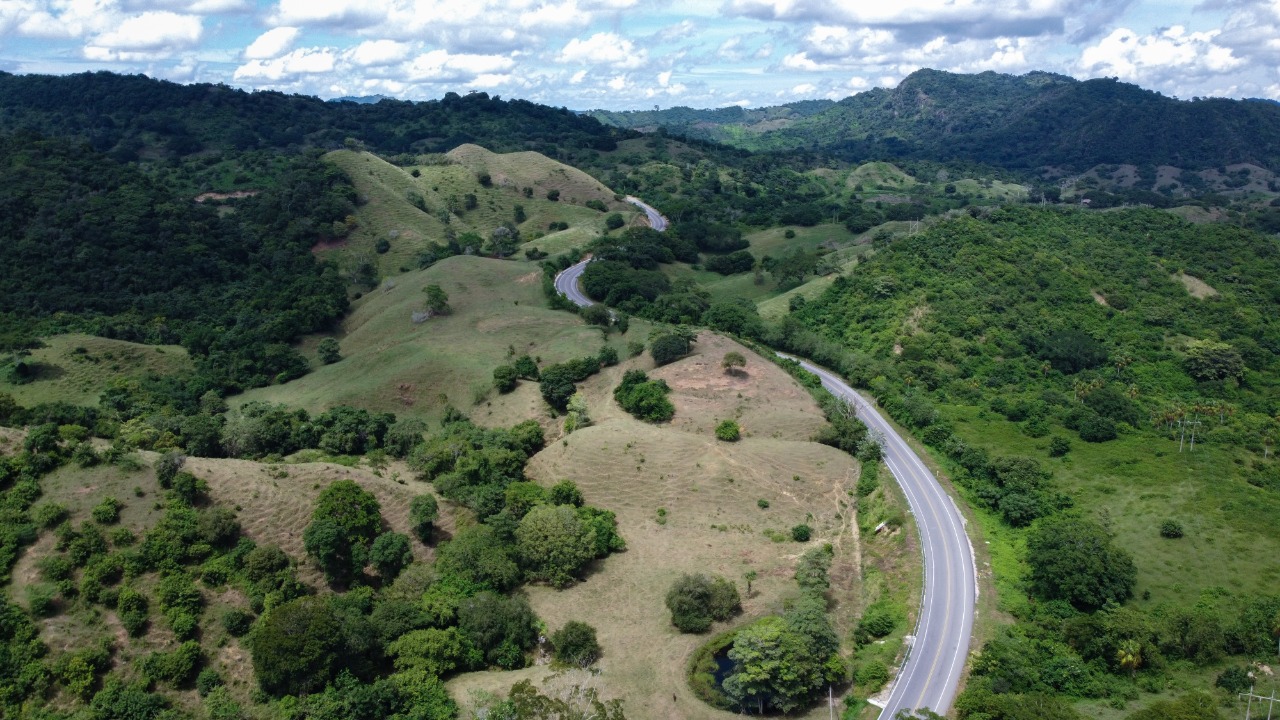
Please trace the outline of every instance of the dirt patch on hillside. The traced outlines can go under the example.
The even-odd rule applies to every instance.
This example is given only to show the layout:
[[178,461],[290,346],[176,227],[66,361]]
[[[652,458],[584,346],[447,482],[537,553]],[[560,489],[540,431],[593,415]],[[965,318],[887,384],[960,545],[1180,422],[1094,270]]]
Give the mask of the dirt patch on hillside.
[[1191,275],[1183,273],[1178,273],[1171,276],[1175,280],[1181,282],[1190,294],[1198,299],[1203,299],[1220,294],[1217,290],[1202,280]]
[[1105,296],[1096,290],[1091,290],[1091,294],[1095,302],[1100,305],[1105,307],[1109,307],[1109,304]]
[[258,195],[261,192],[257,190],[244,190],[226,193],[208,192],[197,195],[193,200],[198,203],[212,202],[220,202],[230,200],[241,199],[251,197]]

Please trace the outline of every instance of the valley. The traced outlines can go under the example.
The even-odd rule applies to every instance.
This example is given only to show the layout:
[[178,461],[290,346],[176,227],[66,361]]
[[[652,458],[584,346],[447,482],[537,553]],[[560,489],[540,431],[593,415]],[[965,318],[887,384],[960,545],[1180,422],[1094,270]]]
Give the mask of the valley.
[[[750,111],[573,112],[476,93],[423,103],[340,103],[112,76],[59,78],[71,90],[98,82],[101,122],[87,146],[72,106],[63,115],[32,99],[30,76],[0,76],[11,111],[4,119],[6,265],[0,272],[0,715],[51,718],[718,718],[740,713],[809,718],[954,717],[963,720],[1223,718],[1238,716],[1247,684],[1269,693],[1279,632],[1280,331],[1275,140],[1280,111],[1251,101],[1177,101],[1113,81],[919,71],[896,90]],[[180,132],[107,92],[126,88],[162,99],[185,120]],[[1210,132],[1146,142],[1173,121]],[[1091,120],[1067,121],[1070,102]]]

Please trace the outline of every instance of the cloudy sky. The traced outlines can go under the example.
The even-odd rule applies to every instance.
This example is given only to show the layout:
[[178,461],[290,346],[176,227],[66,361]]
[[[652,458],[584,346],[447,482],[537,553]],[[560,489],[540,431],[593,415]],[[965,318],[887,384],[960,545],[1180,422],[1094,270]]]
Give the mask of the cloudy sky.
[[1081,78],[1111,76],[1174,96],[1280,97],[1280,0],[387,0],[0,0],[0,69],[17,73],[67,73],[103,69],[189,82],[221,82],[248,89],[271,89],[330,97],[379,94],[416,100],[475,90],[573,108],[645,109],[657,106],[759,106],[812,98],[838,99],[873,87],[890,87],[921,66],[961,72],[1049,70]]

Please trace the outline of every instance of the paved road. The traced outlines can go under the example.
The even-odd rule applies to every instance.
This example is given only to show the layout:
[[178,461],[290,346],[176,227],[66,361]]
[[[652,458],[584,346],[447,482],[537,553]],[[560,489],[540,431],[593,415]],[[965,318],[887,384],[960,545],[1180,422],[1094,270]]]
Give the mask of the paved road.
[[[945,715],[953,702],[967,657],[975,609],[976,587],[974,555],[960,512],[929,469],[889,423],[872,406],[836,375],[799,358],[792,358],[819,377],[828,392],[854,405],[861,420],[883,439],[884,460],[903,490],[920,532],[925,570],[924,594],[914,640],[879,718],[891,720],[899,710],[928,708]],[[578,280],[590,259],[586,259],[562,271],[555,279],[555,287],[573,302],[584,307],[593,303],[578,287]],[[666,222],[655,209],[630,196],[626,200],[644,209],[654,229],[665,230]]]
[[656,209],[633,196],[626,196],[625,201],[637,206],[646,214],[649,224],[653,229],[661,232],[666,230],[668,225],[667,221]]
[[890,424],[864,399],[836,375],[799,358],[794,358],[807,370],[817,375],[826,389],[836,396],[853,404],[860,419],[874,432],[883,437],[884,459],[905,494],[920,531],[925,568],[924,595],[914,641],[880,716],[880,720],[890,720],[899,710],[927,708],[944,715],[953,701],[967,657],[974,615],[976,592],[974,555],[958,509],[923,462]]

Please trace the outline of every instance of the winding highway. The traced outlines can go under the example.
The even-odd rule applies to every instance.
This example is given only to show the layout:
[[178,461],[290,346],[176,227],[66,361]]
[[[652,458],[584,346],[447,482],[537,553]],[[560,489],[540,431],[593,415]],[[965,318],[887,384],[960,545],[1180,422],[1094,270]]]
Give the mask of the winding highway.
[[[944,715],[954,700],[968,654],[977,597],[975,557],[958,508],[928,468],[890,423],[868,402],[835,374],[799,358],[777,353],[796,362],[819,378],[824,388],[837,397],[851,404],[869,429],[883,439],[883,459],[903,491],[919,529],[924,563],[923,596],[914,636],[909,641],[907,654],[880,713],[879,720],[892,720],[899,711],[927,708]],[[578,280],[590,260],[586,259],[566,269],[555,277],[555,288],[580,307],[593,303],[580,289]],[[653,228],[664,231],[668,223],[655,209],[632,197],[626,199],[644,210]]]

